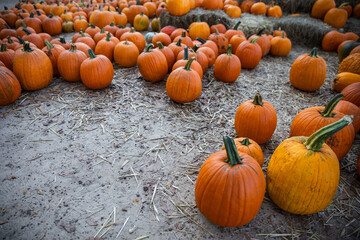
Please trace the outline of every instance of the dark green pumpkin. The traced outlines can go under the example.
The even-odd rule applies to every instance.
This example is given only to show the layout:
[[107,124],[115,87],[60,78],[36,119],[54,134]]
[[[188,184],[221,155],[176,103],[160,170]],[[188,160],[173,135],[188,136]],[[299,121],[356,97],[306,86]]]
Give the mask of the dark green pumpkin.
[[350,41],[344,44],[340,49],[338,53],[338,58],[340,62],[349,55],[352,50],[356,47],[360,45],[360,38],[356,41]]

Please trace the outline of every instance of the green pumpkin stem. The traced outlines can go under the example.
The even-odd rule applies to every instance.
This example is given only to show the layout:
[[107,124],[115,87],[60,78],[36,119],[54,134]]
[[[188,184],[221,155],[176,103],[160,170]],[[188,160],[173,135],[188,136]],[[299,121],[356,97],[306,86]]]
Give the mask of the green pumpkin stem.
[[213,25],[216,25],[220,23],[220,19],[218,17],[215,21],[215,24]]
[[285,33],[286,32],[282,31],[281,38],[285,38]]
[[34,12],[31,12],[30,14],[30,18],[33,18],[34,16]]
[[181,37],[186,37],[186,31],[183,31],[181,35]]
[[50,50],[54,48],[53,44],[52,44],[46,39],[45,38],[45,43],[47,47],[48,50]]
[[201,22],[201,19],[199,14],[197,17],[197,22]]
[[11,38],[11,36],[8,36],[7,39],[9,44],[14,43],[14,42]]
[[150,52],[153,47],[154,49],[154,45],[152,43],[150,44],[146,47],[144,52]]
[[337,8],[340,9],[344,6],[349,5],[349,3],[347,2],[343,3]]
[[66,41],[64,37],[60,37],[60,41],[62,44],[66,44]]
[[225,162],[229,164],[232,167],[239,164],[243,164],[242,162],[243,158],[240,157],[236,147],[235,143],[233,139],[227,136],[224,136],[223,139],[225,148],[227,155],[227,159]]
[[219,32],[217,28],[215,28],[216,35],[219,35]]
[[195,59],[195,57],[193,57],[189,59],[186,64],[184,68],[182,69],[185,69],[187,71],[191,71],[191,67],[190,69],[192,63]]
[[322,149],[321,148],[325,142],[328,138],[348,125],[352,123],[353,117],[351,116],[344,116],[344,117],[337,121],[318,130],[309,137],[308,138],[304,143],[304,144],[308,150],[312,150],[313,151],[318,152]]
[[140,2],[140,0],[137,0],[136,5],[141,5]]
[[24,28],[27,28],[27,25],[23,22],[21,22],[21,26]]
[[164,49],[164,45],[159,41],[157,43],[159,49]]
[[136,30],[132,27],[130,31],[130,33],[134,33],[135,31]]
[[20,44],[24,44],[24,40],[20,37],[18,35],[17,39],[18,39]]
[[72,43],[70,48],[69,51],[72,52],[76,52],[77,48],[75,44]]
[[103,27],[100,32],[101,33],[105,33],[105,28]]
[[197,44],[192,48],[195,53],[197,52],[197,51],[200,47],[201,46]]
[[234,25],[233,30],[237,30],[238,28],[241,23],[241,21],[239,21]]
[[309,55],[309,56],[314,58],[318,58],[317,52],[318,54],[318,48],[314,47]]
[[182,47],[181,46],[182,39],[180,37],[176,44],[178,47]]
[[251,39],[250,43],[253,44],[260,38],[257,37],[255,37]]
[[228,46],[227,53],[225,53],[229,56],[232,56],[231,45],[230,43]]
[[344,96],[344,95],[340,93],[336,95],[329,101],[329,102],[326,106],[324,110],[319,112],[324,117],[332,117],[333,115],[333,111],[336,106],[338,103]]
[[199,37],[195,39],[201,43],[201,44],[205,44],[206,42],[207,41],[203,39]]
[[109,31],[108,33],[105,40],[108,41],[110,41],[111,35]]
[[251,102],[255,105],[259,105],[262,106],[263,104],[262,99],[262,95],[261,97],[260,93],[257,93],[254,98],[253,102]]
[[21,29],[28,35],[30,35],[32,33],[26,28]]
[[189,54],[188,47],[187,45],[184,49],[184,60],[189,60]]
[[111,22],[110,25],[112,27],[114,27],[114,22]]
[[88,49],[89,58],[92,59],[96,58],[96,56],[92,49]]
[[89,24],[90,27],[94,29],[96,28],[95,25],[91,24]]
[[2,42],[0,51],[2,52],[6,52],[7,50],[7,44],[5,43],[3,43]]
[[33,50],[32,48],[31,50],[30,43],[31,42],[25,41],[23,45],[23,47],[22,51],[28,52],[32,52]]
[[246,138],[240,142],[241,144],[245,146],[249,146],[251,143],[249,139],[250,138]]

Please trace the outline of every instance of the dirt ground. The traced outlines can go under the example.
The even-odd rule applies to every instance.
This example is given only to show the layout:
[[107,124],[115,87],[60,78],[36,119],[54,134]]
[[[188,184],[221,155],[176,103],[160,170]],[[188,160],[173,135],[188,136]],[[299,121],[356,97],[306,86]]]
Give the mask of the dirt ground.
[[50,86],[39,91],[24,92],[14,104],[0,108],[0,182],[0,239],[86,239],[99,236],[105,239],[313,239],[360,239],[360,178],[356,172],[356,162],[360,149],[360,137],[358,133],[349,154],[341,161],[341,177],[338,190],[331,205],[322,212],[306,216],[300,216],[281,211],[266,195],[259,213],[248,225],[236,228],[223,228],[210,223],[196,208],[194,197],[194,188],[200,166],[211,154],[222,148],[222,136],[227,135],[235,138],[234,120],[235,112],[241,103],[252,98],[258,92],[276,108],[278,120],[276,131],[270,141],[262,145],[265,158],[263,170],[265,174],[271,155],[278,145],[288,137],[292,120],[298,112],[307,107],[326,104],[335,94],[331,86],[339,65],[336,54],[318,51],[327,63],[327,74],[325,84],[317,92],[307,93],[293,88],[289,82],[289,73],[291,65],[298,56],[311,51],[310,47],[294,45],[289,56],[283,58],[266,56],[254,70],[242,70],[237,81],[231,85],[215,80],[212,67],[203,77],[203,90],[199,99],[189,104],[176,104],[166,96],[166,80],[151,84],[142,78],[136,67],[125,69],[114,64],[115,72],[113,82],[108,88],[97,91],[88,90],[82,83],[69,83],[58,77],[54,78]]

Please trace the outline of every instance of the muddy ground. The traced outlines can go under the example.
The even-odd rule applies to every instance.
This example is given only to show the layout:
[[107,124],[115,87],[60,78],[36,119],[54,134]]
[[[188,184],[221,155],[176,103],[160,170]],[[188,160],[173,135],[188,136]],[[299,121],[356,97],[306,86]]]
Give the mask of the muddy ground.
[[214,79],[212,67],[203,77],[203,90],[199,99],[189,104],[176,104],[166,96],[166,80],[156,83],[145,82],[136,67],[127,69],[121,68],[114,64],[115,72],[114,80],[108,88],[97,91],[88,90],[82,83],[69,83],[58,77],[54,78],[50,86],[39,91],[24,92],[14,104],[0,108],[0,148],[1,154],[0,171],[0,238],[5,239],[87,239],[95,236],[109,239],[217,239],[360,239],[360,178],[356,172],[356,160],[360,150],[360,138],[358,133],[349,154],[341,161],[341,178],[337,193],[331,205],[320,213],[306,216],[299,216],[284,212],[271,202],[267,194],[258,215],[246,226],[235,228],[222,228],[211,223],[197,210],[194,199],[194,188],[200,166],[210,155],[222,148],[222,136],[227,135],[235,138],[234,121],[235,112],[241,103],[252,98],[258,92],[276,108],[278,120],[276,131],[270,141],[261,146],[264,152],[265,160],[263,169],[265,173],[271,155],[278,145],[288,137],[292,120],[298,112],[307,107],[325,104],[336,94],[330,86],[339,66],[336,53],[318,52],[327,61],[327,74],[325,84],[316,92],[308,93],[292,88],[288,78],[291,65],[299,55],[310,52],[312,48],[295,44],[289,56],[283,58],[266,56],[254,70],[242,70],[237,82],[228,85]]

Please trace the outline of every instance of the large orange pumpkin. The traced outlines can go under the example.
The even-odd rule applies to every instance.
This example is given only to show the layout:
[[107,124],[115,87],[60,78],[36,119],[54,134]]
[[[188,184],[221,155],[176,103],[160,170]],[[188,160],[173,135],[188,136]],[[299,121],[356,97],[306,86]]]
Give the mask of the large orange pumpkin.
[[190,1],[188,0],[166,0],[167,8],[170,14],[176,16],[180,16],[184,15],[190,11]]
[[138,68],[141,75],[142,75],[144,79],[148,81],[155,82],[162,80],[166,76],[168,71],[168,67],[166,58],[163,53],[162,54],[159,50],[153,49],[151,49],[155,46],[153,44],[149,44],[144,51],[139,56],[137,60]]
[[274,203],[284,210],[296,214],[311,214],[319,212],[328,206],[331,202],[336,192],[339,183],[340,173],[339,162],[336,155],[332,150],[325,142],[331,135],[345,127],[352,122],[350,117],[344,117],[344,118],[318,130],[309,137],[300,136],[288,138],[279,145],[273,154],[268,165],[266,177],[267,187],[270,197]]
[[323,19],[326,13],[331,9],[336,7],[335,1],[333,0],[317,0],[314,4],[311,11],[311,16],[315,18]]
[[197,21],[190,24],[189,29],[189,36],[190,36],[192,40],[194,40],[199,37],[203,39],[207,39],[209,37],[210,33],[210,29],[209,25],[205,22],[201,22],[200,17],[199,15],[197,18]]
[[137,59],[139,55],[139,51],[135,44],[131,42],[126,40],[127,41],[122,41],[115,46],[114,51],[114,59],[117,64],[118,64],[122,67],[126,67],[126,68],[135,66],[137,63]]
[[257,143],[262,144],[266,142],[270,139],[274,132],[276,128],[277,121],[277,117],[276,112],[272,104],[262,99],[261,95],[258,92],[253,100],[249,100],[241,104],[237,110],[235,117],[235,129],[239,137],[247,137],[252,139],[256,141]]
[[0,106],[4,106],[10,104],[14,102],[20,97],[21,91],[21,87],[19,82],[15,75],[7,68],[2,66],[0,66]]
[[333,8],[326,12],[324,19],[324,22],[337,29],[341,28],[345,25],[348,18],[348,14],[346,10],[341,8],[345,3],[343,4],[341,4],[339,8]]
[[72,44],[70,49],[61,53],[58,58],[58,70],[60,74],[66,81],[73,82],[80,81],[80,68],[81,64],[87,57],[83,51],[77,50],[76,44]]
[[16,76],[20,82],[21,85],[24,90],[38,90],[47,87],[51,83],[53,76],[53,69],[52,64],[48,56],[44,52],[39,49],[35,48],[30,48],[29,42],[25,42],[23,49],[16,51],[13,62],[13,71]]
[[204,162],[199,172],[195,187],[195,198],[196,204],[199,210],[207,219],[213,223],[223,227],[235,227],[242,226],[250,222],[256,215],[262,204],[265,192],[265,177],[259,164],[250,156],[237,150],[234,141],[228,137],[224,137],[225,150],[220,151],[213,154]]
[[239,59],[236,55],[232,55],[231,48],[231,44],[229,44],[227,51],[227,53],[222,54],[216,59],[214,67],[214,75],[216,79],[218,79],[223,82],[230,83],[235,82],[240,74],[241,70],[241,63]]
[[355,83],[351,84],[344,88],[341,92],[344,96],[344,100],[351,102],[357,106],[360,107],[360,82]]
[[256,67],[260,62],[262,56],[262,52],[261,47],[255,42],[259,39],[256,37],[251,40],[252,41],[247,41],[247,40],[240,43],[235,52],[235,54],[240,60],[242,67],[243,68],[248,69],[252,69]]
[[219,8],[217,9],[222,9],[223,7],[223,0],[203,0],[202,5],[202,7],[206,9],[213,10]]
[[360,108],[354,104],[350,102],[345,100],[341,100],[336,106],[334,109],[334,110],[342,113],[346,115],[352,115],[353,117],[353,121],[352,123],[354,127],[355,131],[355,133],[359,132],[360,128]]
[[301,90],[310,92],[315,91],[320,88],[323,84],[325,80],[326,74],[326,62],[322,57],[317,55],[317,48],[313,48],[310,54],[303,54],[296,59],[292,65],[290,72],[290,81],[291,85]]
[[[298,113],[294,119],[291,126],[290,133],[290,137],[297,136],[309,136],[321,128],[335,122],[340,119],[345,115],[335,110],[334,109],[337,103],[343,98],[343,94],[337,94],[334,98],[330,100],[326,107],[319,106],[307,108]],[[355,135],[355,133],[353,125],[350,125],[328,138],[326,142],[332,149],[336,154],[338,159],[341,160],[347,153],[350,149],[352,145]]]

